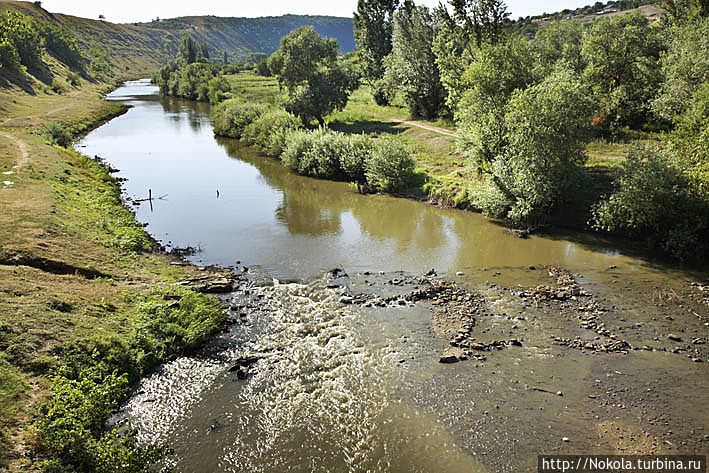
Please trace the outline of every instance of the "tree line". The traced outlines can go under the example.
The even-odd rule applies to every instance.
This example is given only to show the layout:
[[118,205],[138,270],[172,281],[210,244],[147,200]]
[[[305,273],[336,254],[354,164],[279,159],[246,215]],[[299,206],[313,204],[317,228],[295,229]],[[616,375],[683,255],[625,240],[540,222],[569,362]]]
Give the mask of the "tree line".
[[663,5],[667,13],[661,22],[654,24],[640,14],[604,17],[587,24],[576,21],[557,22],[543,28],[531,39],[510,26],[508,9],[502,0],[450,0],[448,6],[429,9],[411,2],[360,0],[355,18],[357,58],[364,81],[371,85],[376,102],[387,103],[396,93],[404,99],[412,115],[427,118],[452,117],[460,134],[459,149],[479,173],[471,187],[471,205],[489,216],[507,219],[518,225],[531,226],[547,221],[549,217],[577,199],[587,182],[585,145],[592,136],[613,138],[638,131],[664,130],[659,145],[631,152],[613,191],[592,207],[589,225],[595,229],[618,232],[645,240],[652,246],[682,259],[706,254],[709,247],[709,174],[709,104],[706,97],[709,86],[709,11],[706,0],[668,0]]
[[[624,234],[646,241],[650,246],[680,258],[709,255],[709,212],[709,10],[705,0],[666,0],[664,20],[654,24],[640,14],[603,17],[593,22],[563,21],[544,26],[533,36],[523,34],[509,19],[510,14],[503,0],[449,0],[448,5],[430,9],[408,0],[359,0],[353,23],[357,48],[353,57],[338,54],[337,41],[319,36],[312,27],[301,27],[282,38],[280,49],[256,65],[257,73],[276,76],[283,95],[281,106],[306,126],[323,125],[325,116],[346,106],[350,94],[362,84],[367,85],[377,105],[403,101],[413,117],[432,119],[444,117],[454,121],[459,134],[458,148],[478,174],[470,182],[468,205],[491,217],[502,218],[520,226],[537,226],[575,204],[590,183],[585,148],[592,137],[614,139],[626,136],[658,136],[657,144],[631,152],[607,195],[587,207],[590,228]],[[230,97],[228,84],[220,81],[219,71],[200,58],[199,46],[184,44],[180,49],[181,58],[159,76],[160,89],[172,95],[218,102]]]

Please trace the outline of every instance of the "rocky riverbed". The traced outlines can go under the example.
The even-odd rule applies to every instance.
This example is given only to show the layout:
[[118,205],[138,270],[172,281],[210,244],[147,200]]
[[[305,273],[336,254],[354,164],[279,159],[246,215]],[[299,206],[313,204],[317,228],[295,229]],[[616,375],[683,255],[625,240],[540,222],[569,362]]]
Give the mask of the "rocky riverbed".
[[[206,277],[184,282],[207,292],[222,292],[231,326],[199,357],[176,360],[145,381],[124,412],[146,441],[165,441],[178,448],[170,464],[185,471],[200,471],[208,453],[216,458],[207,462],[213,471],[273,471],[269,465],[295,453],[286,438],[302,438],[298,453],[326,472],[358,465],[385,466],[383,471],[400,471],[391,466],[412,454],[404,445],[418,445],[425,449],[445,448],[446,462],[438,454],[430,458],[450,468],[441,470],[417,457],[422,466],[411,466],[410,471],[534,471],[537,453],[705,453],[709,448],[708,411],[696,402],[707,387],[707,328],[702,318],[705,286],[687,284],[685,293],[674,292],[674,304],[682,301],[680,313],[667,314],[668,298],[645,300],[642,313],[637,311],[642,294],[625,295],[626,307],[585,285],[583,277],[553,265],[477,272],[478,278],[440,277],[432,270],[424,274],[330,271],[310,284],[279,282],[257,268],[205,269]],[[506,272],[535,281],[534,286],[502,285]],[[658,337],[666,322],[687,317],[685,325]],[[406,412],[408,433],[402,437],[394,419]],[[218,440],[219,449],[196,447],[206,435]],[[332,442],[320,442],[318,435],[330,435]],[[306,471],[289,462],[289,471]]]

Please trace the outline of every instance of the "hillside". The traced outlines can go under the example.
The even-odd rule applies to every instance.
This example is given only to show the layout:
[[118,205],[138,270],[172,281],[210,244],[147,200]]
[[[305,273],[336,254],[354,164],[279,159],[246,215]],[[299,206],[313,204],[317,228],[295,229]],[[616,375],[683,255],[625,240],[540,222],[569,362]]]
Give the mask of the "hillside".
[[251,52],[271,53],[277,49],[281,38],[292,30],[304,25],[312,25],[322,35],[337,39],[343,52],[353,51],[355,46],[352,19],[321,16],[307,16],[287,15],[279,17],[249,18],[224,18],[209,16],[176,18],[144,24],[117,24],[56,13],[51,13],[30,2],[0,0],[0,12],[11,9],[26,15],[37,17],[65,26],[74,32],[83,49],[94,54],[105,55],[108,63],[119,70],[136,73],[152,72],[165,63],[176,50],[176,45],[180,38],[189,34],[197,41],[208,44],[212,50],[227,51],[233,59],[243,59]]
[[178,37],[190,34],[198,41],[206,43],[216,49],[232,52],[241,57],[252,51],[270,54],[279,48],[280,39],[291,31],[305,25],[312,25],[320,35],[336,39],[340,43],[341,52],[349,52],[355,49],[353,26],[352,18],[317,16],[286,15],[277,17],[246,18],[203,16],[161,20],[141,25],[156,31],[167,31]]

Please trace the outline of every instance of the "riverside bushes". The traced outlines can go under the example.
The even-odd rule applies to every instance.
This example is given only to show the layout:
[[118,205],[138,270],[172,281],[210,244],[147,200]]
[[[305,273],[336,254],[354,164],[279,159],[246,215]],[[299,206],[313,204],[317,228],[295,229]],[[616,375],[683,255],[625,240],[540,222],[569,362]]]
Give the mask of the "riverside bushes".
[[[205,296],[183,288],[160,288],[140,302],[136,321],[129,335],[107,339],[98,339],[68,346],[63,351],[62,362],[53,381],[51,399],[43,409],[42,419],[36,424],[37,450],[47,459],[41,463],[45,472],[111,472],[136,473],[145,471],[169,451],[162,446],[139,446],[133,433],[120,428],[106,430],[105,426],[109,418],[130,395],[130,385],[157,363],[166,361],[170,355],[185,353],[196,348],[223,325],[225,317],[215,302]],[[179,305],[169,304],[169,299],[179,299]]]
[[686,162],[670,151],[651,148],[637,149],[629,155],[623,173],[616,183],[616,189],[612,194],[595,206],[593,213],[593,223],[596,229],[624,233],[643,240],[651,247],[656,248],[680,260],[701,260],[709,251],[709,200],[688,174]]
[[290,113],[283,110],[269,110],[261,115],[244,128],[243,139],[249,144],[254,146],[260,151],[270,156],[277,157],[281,155],[285,149],[287,144],[287,136],[291,132],[302,128],[302,122],[295,116]]
[[215,134],[238,139],[242,138],[247,126],[256,121],[263,112],[265,107],[259,105],[243,102],[237,99],[230,99],[218,105],[215,109],[212,115],[212,123]]
[[322,179],[343,180],[367,185],[370,189],[392,192],[402,191],[411,186],[415,163],[408,148],[397,139],[390,137],[374,140],[366,135],[350,135],[333,131],[323,127],[312,130],[305,130],[301,121],[295,116],[283,110],[266,109],[262,106],[243,102],[237,99],[230,99],[218,105],[211,116],[215,134],[240,139],[270,156],[279,158],[283,163],[298,174]]

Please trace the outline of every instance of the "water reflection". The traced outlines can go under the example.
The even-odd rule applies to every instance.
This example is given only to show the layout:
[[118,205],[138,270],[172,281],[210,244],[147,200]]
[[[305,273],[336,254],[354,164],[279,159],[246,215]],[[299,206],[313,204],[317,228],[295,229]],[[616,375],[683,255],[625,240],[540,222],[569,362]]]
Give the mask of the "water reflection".
[[139,81],[117,91],[111,98],[134,105],[130,112],[91,133],[81,144],[88,155],[98,154],[122,171],[119,176],[126,178],[126,192],[132,196],[145,197],[150,188],[154,195],[168,194],[167,201],[153,201],[154,211],[146,203],[137,207],[137,216],[157,239],[176,246],[200,246],[203,251],[194,257],[195,261],[229,265],[238,260],[251,265],[259,264],[282,278],[310,278],[337,265],[352,270],[395,270],[424,271],[434,267],[441,271],[453,272],[467,268],[560,264],[572,268],[600,267],[626,261],[633,265],[641,263],[608,250],[602,251],[564,239],[535,238],[520,241],[499,226],[473,213],[440,209],[414,201],[384,196],[362,196],[346,183],[316,180],[295,175],[275,160],[258,154],[232,139],[214,138],[209,121],[209,105],[170,98],[158,99],[156,88]]

